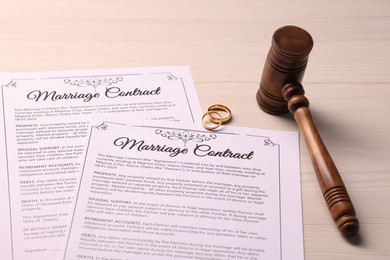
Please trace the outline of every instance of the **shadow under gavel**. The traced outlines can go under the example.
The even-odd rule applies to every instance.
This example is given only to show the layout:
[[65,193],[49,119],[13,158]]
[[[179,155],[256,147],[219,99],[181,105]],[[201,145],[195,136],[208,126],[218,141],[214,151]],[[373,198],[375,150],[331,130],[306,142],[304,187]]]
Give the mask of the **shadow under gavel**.
[[359,223],[354,208],[341,177],[314,124],[309,107],[309,101],[304,95],[304,90],[301,84],[308,60],[308,56],[313,46],[313,41],[311,35],[301,28],[294,26],[285,26],[275,31],[273,35],[272,42],[264,67],[261,80],[260,87],[257,93],[257,100],[260,107],[266,112],[272,114],[282,114],[289,111],[293,114],[308,147],[315,172],[322,192],[331,215],[341,233],[346,237],[351,237],[357,235],[359,230]]

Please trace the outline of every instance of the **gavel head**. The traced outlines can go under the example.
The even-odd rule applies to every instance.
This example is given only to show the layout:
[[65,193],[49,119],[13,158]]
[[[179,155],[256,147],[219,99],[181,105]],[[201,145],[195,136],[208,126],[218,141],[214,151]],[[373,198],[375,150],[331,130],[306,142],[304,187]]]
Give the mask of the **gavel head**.
[[272,38],[272,44],[267,56],[263,70],[260,87],[257,93],[257,100],[260,107],[266,112],[272,114],[280,114],[288,112],[287,103],[283,96],[282,91],[283,87],[287,84],[297,82],[301,83],[307,64],[309,54],[313,46],[313,41],[311,35],[303,29],[295,26],[284,26],[275,31]]

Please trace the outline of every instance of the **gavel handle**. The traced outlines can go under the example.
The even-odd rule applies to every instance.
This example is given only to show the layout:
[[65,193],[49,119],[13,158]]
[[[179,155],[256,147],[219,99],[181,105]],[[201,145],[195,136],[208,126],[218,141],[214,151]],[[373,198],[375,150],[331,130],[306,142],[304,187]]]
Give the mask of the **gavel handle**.
[[309,103],[307,99],[304,95],[303,86],[299,83],[290,83],[283,87],[283,95],[287,102],[289,109],[293,114],[307,145],[318,182],[331,215],[341,233],[346,237],[351,237],[357,234],[359,230],[359,223],[354,208],[342,179],[314,124],[311,113],[309,109]]

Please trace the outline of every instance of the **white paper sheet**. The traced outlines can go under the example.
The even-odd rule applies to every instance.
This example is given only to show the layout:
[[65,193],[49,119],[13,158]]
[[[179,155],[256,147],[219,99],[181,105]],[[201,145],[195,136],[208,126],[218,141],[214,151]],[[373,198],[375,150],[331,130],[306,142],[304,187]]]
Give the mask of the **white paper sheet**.
[[129,120],[149,119],[154,122],[162,120],[178,121],[193,123],[201,119],[201,110],[188,67],[153,67],[144,68],[59,72],[8,74],[1,75],[1,85],[6,146],[5,162],[1,164],[1,178],[8,187],[1,192],[9,190],[9,202],[2,199],[2,204],[9,204],[2,216],[1,230],[10,231],[1,233],[2,251],[15,260],[35,259],[44,260],[56,259],[65,239],[69,214],[73,200],[74,190],[78,183],[80,161],[88,131],[88,122],[91,114],[119,115]]
[[[6,162],[7,164],[6,156],[6,152],[5,137],[4,128],[0,127],[0,181],[0,221],[0,250],[2,253],[2,258],[8,260],[12,259],[11,240],[10,217],[10,209],[8,187],[8,174],[6,170]],[[3,116],[3,111],[2,100],[0,97],[0,121],[4,123]]]
[[192,127],[179,128],[156,126],[142,126],[130,127],[123,121],[94,123],[89,140],[69,236],[63,259],[114,259],[118,260],[143,259],[285,259],[297,260],[303,259],[303,248],[298,140],[298,134],[290,132],[274,132],[256,129],[225,127],[223,131],[211,132]]

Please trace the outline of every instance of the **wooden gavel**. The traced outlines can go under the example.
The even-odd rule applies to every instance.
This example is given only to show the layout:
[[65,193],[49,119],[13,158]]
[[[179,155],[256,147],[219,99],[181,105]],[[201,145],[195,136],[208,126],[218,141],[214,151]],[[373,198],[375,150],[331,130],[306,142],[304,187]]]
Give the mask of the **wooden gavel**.
[[315,172],[324,197],[332,217],[341,233],[346,237],[351,237],[357,235],[359,230],[359,223],[352,203],[342,179],[314,124],[309,107],[309,101],[304,95],[304,90],[301,83],[306,67],[309,54],[313,46],[313,41],[311,35],[301,28],[294,26],[287,26],[277,29],[273,35],[272,42],[263,71],[259,89],[257,93],[257,100],[260,107],[266,112],[272,114],[282,114],[289,111],[293,114],[308,147]]

